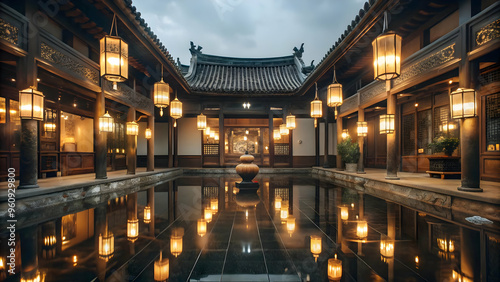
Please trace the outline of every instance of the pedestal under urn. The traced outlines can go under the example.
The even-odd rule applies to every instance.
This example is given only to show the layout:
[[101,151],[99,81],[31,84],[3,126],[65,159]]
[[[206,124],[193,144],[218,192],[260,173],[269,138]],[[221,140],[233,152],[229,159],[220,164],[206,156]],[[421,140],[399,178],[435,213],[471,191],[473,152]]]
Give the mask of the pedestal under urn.
[[257,175],[259,171],[259,167],[255,164],[251,163],[254,161],[254,156],[249,154],[247,150],[244,155],[240,156],[240,161],[241,163],[236,166],[236,171],[238,175],[242,178],[242,182],[236,182],[236,187],[240,189],[258,189],[260,185],[256,182],[252,182],[253,178]]

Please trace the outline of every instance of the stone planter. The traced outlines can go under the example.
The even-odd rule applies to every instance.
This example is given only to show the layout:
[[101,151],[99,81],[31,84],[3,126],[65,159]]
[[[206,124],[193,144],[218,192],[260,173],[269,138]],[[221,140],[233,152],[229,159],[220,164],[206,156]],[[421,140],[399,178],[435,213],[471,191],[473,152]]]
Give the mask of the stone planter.
[[357,163],[347,163],[345,164],[346,168],[346,172],[356,173],[357,171]]
[[429,170],[425,172],[427,172],[431,177],[436,176],[440,176],[442,180],[448,177],[460,177],[461,173],[461,168],[460,157],[446,156],[441,155],[439,156],[434,156],[428,157],[429,161]]

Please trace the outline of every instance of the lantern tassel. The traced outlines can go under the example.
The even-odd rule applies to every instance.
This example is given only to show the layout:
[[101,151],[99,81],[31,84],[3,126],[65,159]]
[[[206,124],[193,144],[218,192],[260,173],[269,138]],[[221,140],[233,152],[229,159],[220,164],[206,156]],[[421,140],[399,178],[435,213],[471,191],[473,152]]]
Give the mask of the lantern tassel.
[[160,107],[160,116],[163,116],[163,109],[164,108]]
[[118,90],[117,87],[117,82],[113,82],[113,90]]

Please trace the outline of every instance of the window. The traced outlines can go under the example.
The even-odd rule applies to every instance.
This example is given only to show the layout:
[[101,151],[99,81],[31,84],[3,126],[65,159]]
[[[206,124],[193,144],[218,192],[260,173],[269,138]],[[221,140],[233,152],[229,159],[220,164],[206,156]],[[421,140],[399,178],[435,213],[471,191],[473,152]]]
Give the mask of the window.
[[459,123],[451,119],[450,114],[450,110],[449,105],[439,107],[434,108],[434,137],[438,137],[442,136],[447,137],[459,138]]
[[486,114],[486,151],[500,151],[500,93],[490,95],[486,96],[485,110]]
[[404,115],[402,121],[402,155],[405,156],[415,155],[415,114],[407,114],[409,115]]
[[417,139],[418,153],[432,154],[432,150],[427,148],[427,145],[432,142],[433,137],[432,118],[432,112],[429,108],[429,110],[420,111],[417,115]]

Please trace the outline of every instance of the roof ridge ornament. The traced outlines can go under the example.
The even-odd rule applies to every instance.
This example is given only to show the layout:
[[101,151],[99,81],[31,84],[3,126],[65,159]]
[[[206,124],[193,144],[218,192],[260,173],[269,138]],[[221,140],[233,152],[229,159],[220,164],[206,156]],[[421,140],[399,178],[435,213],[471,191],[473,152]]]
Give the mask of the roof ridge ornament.
[[203,47],[199,45],[197,47],[191,40],[190,42],[190,46],[191,46],[189,50],[190,51],[192,56],[199,54],[203,53],[201,51]]
[[302,58],[302,54],[304,53],[304,47],[303,49],[304,43],[302,43],[299,50],[298,48],[297,50],[297,47],[294,47],[293,50],[294,51],[293,55],[300,59]]

